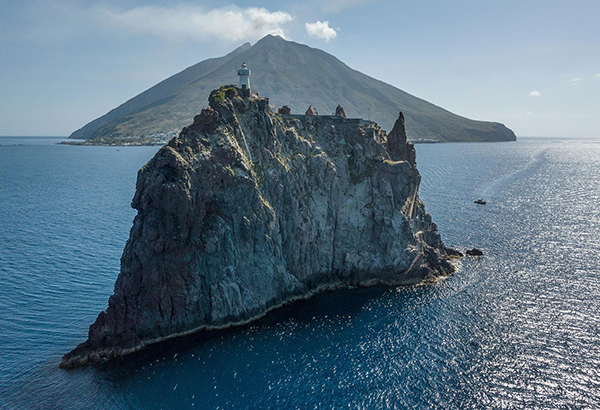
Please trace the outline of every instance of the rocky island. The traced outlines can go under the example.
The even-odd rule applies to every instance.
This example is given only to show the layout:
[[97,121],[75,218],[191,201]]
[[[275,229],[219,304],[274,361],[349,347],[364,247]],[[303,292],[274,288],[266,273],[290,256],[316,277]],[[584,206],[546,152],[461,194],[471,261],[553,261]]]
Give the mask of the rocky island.
[[269,100],[230,85],[211,92],[208,106],[140,170],[132,206],[138,210],[121,261],[121,270],[107,308],[90,327],[88,340],[63,357],[61,367],[69,368],[138,351],[147,345],[198,331],[223,328],[247,323],[284,304],[322,292],[354,286],[403,285],[436,279],[453,271],[441,239],[418,194],[420,175],[416,167],[414,146],[407,141],[403,114],[399,116],[389,135],[374,122],[312,112],[307,115],[282,114],[270,109]]

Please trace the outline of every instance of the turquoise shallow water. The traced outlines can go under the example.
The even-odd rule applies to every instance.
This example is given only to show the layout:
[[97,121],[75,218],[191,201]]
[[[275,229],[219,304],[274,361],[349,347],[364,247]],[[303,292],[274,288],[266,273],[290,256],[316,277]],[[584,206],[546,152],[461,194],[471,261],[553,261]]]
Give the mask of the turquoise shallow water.
[[[174,341],[110,364],[67,371],[57,369],[61,355],[86,339],[87,327],[106,305],[119,269],[119,259],[135,214],[129,206],[135,187],[136,170],[152,156],[157,147],[77,147],[54,145],[52,139],[17,140],[0,137],[0,408],[13,409],[395,409],[415,408],[600,409],[600,141],[523,139],[517,143],[418,145],[417,160],[422,177],[421,195],[448,245],[461,248],[477,246],[485,251],[484,259],[464,259],[455,275],[434,285],[389,289],[350,290],[326,295],[288,307],[252,325],[240,329]],[[488,205],[479,206],[472,203],[477,196],[488,199]]]

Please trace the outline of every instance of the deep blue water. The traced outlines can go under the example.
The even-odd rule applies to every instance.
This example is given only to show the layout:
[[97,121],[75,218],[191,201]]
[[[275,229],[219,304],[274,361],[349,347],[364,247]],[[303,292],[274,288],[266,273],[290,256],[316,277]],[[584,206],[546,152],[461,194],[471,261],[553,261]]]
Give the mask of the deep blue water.
[[[87,327],[106,306],[119,270],[119,259],[135,214],[129,205],[135,189],[136,170],[151,157],[158,147],[79,147],[55,145],[51,139],[28,139],[15,146],[11,138],[0,139],[0,409],[402,409],[431,408],[456,409],[502,408],[509,409],[600,409],[600,141],[524,139],[516,143],[419,145],[417,159],[422,176],[421,195],[448,245],[460,248],[477,247],[486,252],[484,258],[463,260],[454,276],[432,285],[387,289],[351,290],[325,295],[287,307],[250,326],[213,335],[192,337],[156,346],[141,354],[103,365],[68,371],[57,368],[62,355],[86,339]],[[472,204],[475,197],[489,199],[485,207]]]

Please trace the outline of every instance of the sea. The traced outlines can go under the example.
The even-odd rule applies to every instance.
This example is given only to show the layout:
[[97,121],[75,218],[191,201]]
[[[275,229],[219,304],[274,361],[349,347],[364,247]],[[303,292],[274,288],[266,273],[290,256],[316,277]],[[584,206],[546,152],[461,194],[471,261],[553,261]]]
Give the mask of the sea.
[[[136,212],[129,206],[134,193],[137,170],[152,157],[159,147],[100,147],[59,145],[60,138],[0,138],[0,409],[497,409],[600,409],[600,140],[520,138],[518,142],[494,143],[418,144],[417,161],[422,178],[420,195],[447,245],[460,250],[476,247],[484,252],[483,258],[468,257],[456,262],[457,272],[432,284],[393,288],[350,289],[326,294],[285,307],[252,324],[232,330],[192,336],[156,345],[138,354],[101,364],[70,370],[59,369],[61,356],[86,340],[88,327],[106,306],[119,271],[120,257]],[[473,203],[476,197],[488,200],[486,206]]]

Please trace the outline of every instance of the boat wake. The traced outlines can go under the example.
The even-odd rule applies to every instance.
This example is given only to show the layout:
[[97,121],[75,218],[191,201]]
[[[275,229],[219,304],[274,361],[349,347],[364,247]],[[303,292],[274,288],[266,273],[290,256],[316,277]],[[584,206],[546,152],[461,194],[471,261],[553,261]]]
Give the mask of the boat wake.
[[475,191],[475,196],[488,199],[492,198],[502,192],[517,180],[533,174],[539,169],[539,167],[547,161],[547,157],[548,147],[534,152],[530,157],[530,159],[519,168],[513,170],[507,169],[507,173],[496,179],[495,179],[485,186]]

